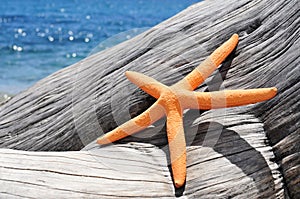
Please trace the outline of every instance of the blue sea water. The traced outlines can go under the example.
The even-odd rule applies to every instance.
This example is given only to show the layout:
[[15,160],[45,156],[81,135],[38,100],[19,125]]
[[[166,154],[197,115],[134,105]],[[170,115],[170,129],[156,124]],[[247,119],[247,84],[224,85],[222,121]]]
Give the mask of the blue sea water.
[[[0,0],[0,93],[6,93],[15,94],[27,88],[39,80],[60,69],[76,62],[86,57],[100,42],[105,40],[118,33],[138,28],[151,27],[172,16],[189,6],[200,0],[84,0],[17,0]],[[137,34],[133,31],[129,31],[125,39]]]

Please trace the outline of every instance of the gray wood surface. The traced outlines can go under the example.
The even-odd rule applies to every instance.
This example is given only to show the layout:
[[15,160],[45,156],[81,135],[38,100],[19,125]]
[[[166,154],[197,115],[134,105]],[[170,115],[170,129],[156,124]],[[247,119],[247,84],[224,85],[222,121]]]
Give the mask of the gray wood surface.
[[[299,198],[300,192],[300,127],[300,94],[300,4],[298,0],[240,0],[217,0],[198,3],[135,38],[96,54],[51,75],[15,97],[0,107],[0,148],[0,188],[0,198],[115,198],[119,197],[146,198],[232,198]],[[185,113],[184,118],[187,143],[187,182],[184,188],[175,190],[173,186],[170,172],[164,118],[140,133],[107,147],[99,147],[93,142],[96,138],[149,107],[155,100],[138,89],[125,78],[124,71],[129,70],[141,72],[169,85],[178,81],[195,67],[216,48],[230,37],[234,33],[239,33],[240,41],[236,50],[205,83],[197,89],[201,91],[210,91],[222,89],[233,89],[277,86],[278,90],[277,96],[271,100],[258,104],[219,110],[201,111],[190,110]]]

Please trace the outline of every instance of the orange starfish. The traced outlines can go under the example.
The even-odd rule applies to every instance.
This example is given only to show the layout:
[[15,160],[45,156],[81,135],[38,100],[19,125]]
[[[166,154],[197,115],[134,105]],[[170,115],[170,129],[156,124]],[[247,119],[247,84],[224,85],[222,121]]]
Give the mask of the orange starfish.
[[259,102],[273,98],[276,94],[277,90],[275,87],[271,88],[265,88],[241,90],[229,90],[210,92],[193,92],[223,61],[234,49],[238,43],[238,35],[234,34],[231,38],[218,48],[203,62],[183,79],[172,86],[167,86],[159,82],[152,78],[136,72],[127,71],[126,75],[129,80],[146,92],[158,100],[153,105],[141,114],[125,123],[108,133],[97,139],[97,144],[108,144],[140,131],[166,115],[167,119],[167,131],[174,184],[178,188],[184,184],[186,177],[186,145],[183,126],[183,122],[182,118],[184,109],[199,109],[206,110],[216,108],[220,108],[238,106]]

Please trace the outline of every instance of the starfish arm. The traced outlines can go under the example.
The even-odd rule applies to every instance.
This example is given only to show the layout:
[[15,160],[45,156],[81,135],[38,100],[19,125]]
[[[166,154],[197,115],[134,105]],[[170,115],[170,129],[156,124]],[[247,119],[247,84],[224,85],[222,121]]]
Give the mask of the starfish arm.
[[144,91],[148,93],[150,95],[158,99],[162,91],[166,86],[153,78],[150,77],[140,73],[131,71],[126,71],[126,75],[129,80],[140,88]]
[[138,132],[144,129],[159,119],[164,116],[164,111],[163,107],[159,104],[155,103],[145,111],[139,115],[132,119],[126,122],[108,133],[97,139],[97,143],[102,145],[109,144],[116,141],[133,134]]
[[183,124],[182,115],[177,111],[169,111],[167,114],[167,131],[169,146],[170,156],[172,168],[173,177],[174,183],[177,188],[181,187],[184,183],[186,178],[186,144],[185,140]]
[[272,98],[276,95],[277,91],[277,88],[273,87],[271,88],[260,88],[256,89],[236,90],[229,90],[210,92],[193,92],[197,99],[198,103],[198,107],[188,107],[190,108],[206,110],[210,109],[230,107],[247,105],[267,100]]
[[178,86],[189,90],[193,90],[197,88],[198,86],[204,82],[207,77],[213,73],[213,72],[226,58],[235,48],[238,43],[239,38],[237,34],[231,35],[233,36],[218,48],[206,59],[197,67],[183,79],[177,83]]

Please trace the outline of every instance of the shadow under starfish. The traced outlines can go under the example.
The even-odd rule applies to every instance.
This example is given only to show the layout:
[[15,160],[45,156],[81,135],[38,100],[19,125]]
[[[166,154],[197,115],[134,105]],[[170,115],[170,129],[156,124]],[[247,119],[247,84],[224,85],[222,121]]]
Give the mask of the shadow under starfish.
[[140,131],[144,129],[161,118],[166,115],[167,119],[167,134],[169,146],[171,165],[174,183],[177,188],[181,187],[185,183],[186,175],[186,144],[183,125],[183,110],[188,109],[196,109],[205,110],[246,105],[270,99],[276,95],[277,88],[267,88],[240,90],[229,90],[209,92],[194,92],[195,89],[207,79],[236,47],[238,43],[238,35],[234,34],[231,38],[218,48],[205,60],[182,80],[171,86],[167,86],[148,76],[135,72],[127,71],[126,75],[128,79],[157,100],[151,107],[139,115],[99,138],[98,137],[97,143],[102,145],[109,144]]

